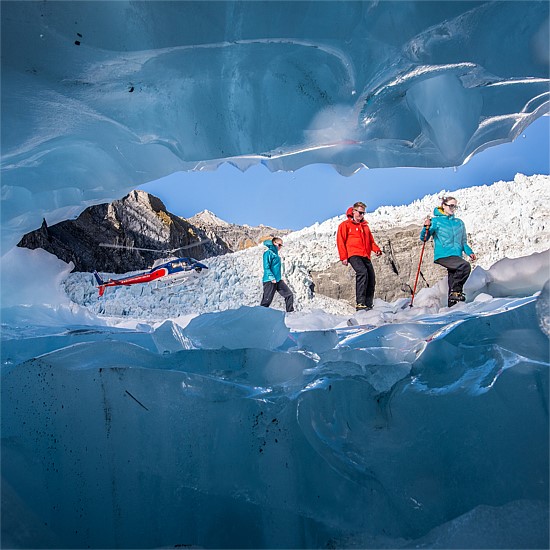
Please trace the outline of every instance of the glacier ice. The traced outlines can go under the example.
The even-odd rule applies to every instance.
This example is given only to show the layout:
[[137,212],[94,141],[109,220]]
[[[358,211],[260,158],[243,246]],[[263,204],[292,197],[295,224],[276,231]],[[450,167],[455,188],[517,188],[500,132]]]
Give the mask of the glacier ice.
[[[536,252],[521,260],[509,258],[503,258],[491,266],[490,270],[485,270],[479,266],[475,267],[465,286],[465,291],[470,298],[475,298],[479,293],[484,292],[494,297],[507,296],[520,296],[524,295],[534,288],[542,289],[544,285],[550,278],[549,266],[550,262],[550,250],[543,252]],[[517,276],[517,265],[521,261],[521,277]]]
[[[489,335],[477,340],[478,322],[450,340],[457,329],[430,343],[417,361],[407,364],[384,363],[384,354],[374,358],[368,349],[333,355],[320,364],[300,353],[293,355],[265,350],[190,350],[161,355],[127,342],[101,341],[71,345],[2,370],[3,475],[25,507],[7,541],[22,533],[29,518],[37,517],[63,544],[51,547],[142,547],[188,545],[211,547],[321,547],[357,535],[413,540],[483,504],[495,507],[526,500],[528,507],[544,507],[548,494],[548,357],[540,358],[539,333],[532,301],[518,311],[521,333],[498,332],[489,345]],[[545,540],[544,514],[525,540],[516,532],[519,541]],[[394,375],[390,383],[381,384],[375,375]],[[16,547],[39,546],[37,539],[20,542]],[[484,380],[487,392],[471,392]],[[498,359],[515,357],[507,369]],[[390,335],[379,336],[382,349]],[[473,385],[471,375],[482,368]],[[411,366],[419,373],[410,377]]]
[[416,166],[425,167],[457,166],[482,149],[518,137],[527,125],[548,110],[548,3],[542,0],[495,2],[257,2],[7,2],[2,4],[2,246],[14,245],[22,234],[38,226],[46,214],[50,224],[80,212],[85,206],[118,198],[137,186],[180,170],[211,170],[226,161],[244,170],[259,162],[271,170],[291,171],[312,163],[329,163],[348,176],[363,167]]
[[[547,332],[548,287],[535,275],[542,256],[533,255],[486,273],[511,289],[513,296],[490,297],[485,286],[475,300],[453,309],[374,303],[383,319],[347,327],[341,316],[319,311],[288,313],[256,306],[156,322],[119,322],[90,316],[86,324],[79,307],[69,312],[55,305],[68,299],[59,292],[49,294],[49,302],[35,295],[23,314],[15,305],[1,310],[12,312],[3,326],[1,354],[2,490],[2,543],[9,548],[119,547],[126,548],[190,546],[223,548],[314,547],[398,548],[431,547],[498,548],[544,548],[548,538],[549,455],[548,412],[550,350]],[[48,273],[57,282],[68,268],[35,251],[22,251],[34,257],[34,268]],[[512,283],[513,276],[522,282],[524,294]]]
[[[505,190],[515,208],[500,231],[515,258],[491,265],[502,256],[501,243],[474,220],[483,217],[473,204],[463,215],[481,243],[493,246],[470,280],[470,301],[450,310],[440,308],[444,287],[419,291],[414,308],[378,302],[351,327],[342,308],[291,313],[254,306],[258,272],[251,268],[232,286],[214,274],[188,286],[186,298],[121,288],[100,303],[90,275],[68,276],[71,267],[40,251],[11,250],[2,256],[1,425],[2,546],[14,548],[143,547],[290,548],[502,547],[545,548],[548,541],[549,462],[548,421],[549,315],[548,254],[542,244],[526,253],[527,231],[547,236],[544,218],[523,215],[531,206],[521,179]],[[116,198],[140,184],[179,170],[211,170],[226,161],[243,170],[259,162],[271,170],[294,170],[310,163],[328,162],[345,175],[364,167],[459,165],[484,148],[517,137],[528,124],[548,110],[548,2],[2,2],[1,40],[2,246],[4,252],[47,214],[50,224],[80,212],[86,206]],[[319,237],[330,234],[337,219],[289,238],[301,242],[300,253],[322,268],[335,250]],[[418,211],[377,212],[381,225],[387,216],[417,221]],[[253,261],[253,256],[235,255],[228,271]],[[303,273],[289,274],[301,294]]]
[[546,335],[550,337],[550,278],[545,284],[537,301],[537,312],[539,320],[539,324],[541,329]]
[[[203,349],[217,349],[224,348],[228,349],[251,348],[276,349],[282,345],[287,338],[289,330],[285,324],[283,312],[268,308],[240,306],[242,307],[217,313],[208,313],[192,319],[183,331],[183,335],[188,338],[195,347]],[[236,334],[234,327],[239,326],[239,330]]]

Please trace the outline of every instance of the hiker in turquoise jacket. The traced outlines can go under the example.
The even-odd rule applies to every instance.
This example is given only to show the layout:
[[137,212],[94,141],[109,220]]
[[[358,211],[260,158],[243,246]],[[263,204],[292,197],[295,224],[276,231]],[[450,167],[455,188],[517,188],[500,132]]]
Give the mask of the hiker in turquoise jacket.
[[273,239],[264,241],[264,244],[267,248],[263,255],[263,268],[264,272],[262,281],[263,283],[263,295],[260,306],[270,307],[276,291],[284,298],[287,313],[294,311],[293,304],[294,297],[290,289],[282,279],[281,270],[281,259],[278,252],[283,245],[282,239],[278,237],[274,237]]
[[452,308],[457,302],[466,300],[463,291],[463,287],[471,272],[471,267],[469,262],[463,259],[463,252],[475,261],[476,256],[467,243],[467,235],[465,225],[459,218],[455,217],[455,212],[458,206],[456,198],[448,196],[442,199],[441,206],[434,209],[434,218],[425,220],[420,236],[421,241],[428,240],[431,235],[434,239],[434,262],[446,268],[448,273],[448,306]]

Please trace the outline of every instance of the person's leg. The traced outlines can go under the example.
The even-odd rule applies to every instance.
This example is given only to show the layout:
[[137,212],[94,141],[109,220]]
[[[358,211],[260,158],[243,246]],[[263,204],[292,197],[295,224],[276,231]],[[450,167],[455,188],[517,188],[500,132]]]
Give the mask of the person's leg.
[[376,279],[375,278],[375,272],[372,263],[368,258],[364,258],[364,263],[368,273],[367,285],[366,290],[366,298],[365,305],[369,308],[373,308],[373,301],[375,290]]
[[357,307],[362,306],[366,306],[367,294],[367,288],[369,272],[361,256],[353,256],[347,259],[348,261],[356,273],[356,301]]
[[273,298],[275,294],[276,288],[277,285],[271,282],[264,282],[263,285],[263,294],[260,306],[268,307],[271,305]]
[[450,308],[453,305],[458,301],[463,301],[464,297],[462,293],[463,286],[467,279],[471,271],[470,263],[458,256],[451,256],[436,260],[435,263],[444,266],[448,271],[448,304]]
[[452,289],[453,292],[463,293],[463,287],[469,276],[471,272],[471,266],[469,262],[461,258],[460,257],[461,262],[456,268],[454,274],[454,279]]
[[286,311],[290,312],[294,311],[293,302],[294,299],[292,291],[290,289],[282,279],[275,285],[279,294],[283,297],[285,301]]
[[448,288],[448,299],[447,301],[448,307],[454,306],[459,301],[451,299],[451,291],[454,281],[454,270],[451,266],[454,262],[450,261],[452,257],[447,257],[445,258],[439,258],[433,262],[440,265],[447,269]]

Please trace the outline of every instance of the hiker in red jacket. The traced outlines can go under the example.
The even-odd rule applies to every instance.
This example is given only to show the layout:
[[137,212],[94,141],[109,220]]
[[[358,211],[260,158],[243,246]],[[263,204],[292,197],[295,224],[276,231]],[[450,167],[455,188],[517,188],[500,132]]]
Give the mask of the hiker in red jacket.
[[337,245],[340,259],[343,265],[351,264],[356,273],[356,311],[372,309],[375,286],[375,273],[370,258],[371,252],[375,252],[376,256],[381,256],[382,252],[374,240],[365,217],[366,205],[362,202],[357,202],[347,210],[347,219],[339,225],[337,232]]

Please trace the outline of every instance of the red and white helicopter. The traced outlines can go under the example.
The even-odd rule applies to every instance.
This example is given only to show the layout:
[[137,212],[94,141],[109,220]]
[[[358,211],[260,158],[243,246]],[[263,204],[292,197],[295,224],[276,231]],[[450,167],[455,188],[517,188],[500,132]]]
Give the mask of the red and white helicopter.
[[[147,271],[118,279],[111,279],[104,281],[96,270],[93,272],[98,285],[99,297],[103,296],[106,287],[129,286],[136,284],[148,283],[156,281],[157,285],[156,289],[167,288],[181,284],[191,277],[199,273],[204,269],[209,269],[206,265],[191,257],[174,257],[156,260],[151,269]],[[209,241],[204,239],[203,241],[175,249],[162,251],[151,249],[112,244],[99,244],[103,247],[128,249],[171,254],[184,249],[195,247]],[[163,286],[158,286],[160,282]]]

